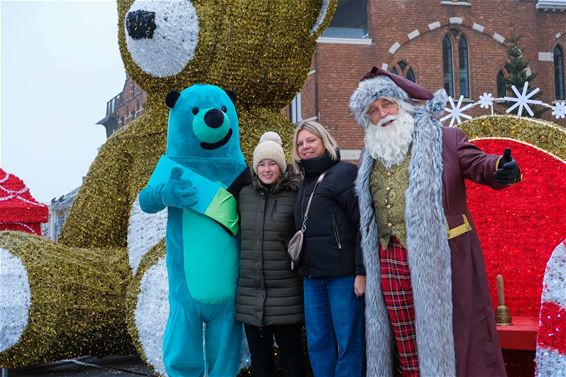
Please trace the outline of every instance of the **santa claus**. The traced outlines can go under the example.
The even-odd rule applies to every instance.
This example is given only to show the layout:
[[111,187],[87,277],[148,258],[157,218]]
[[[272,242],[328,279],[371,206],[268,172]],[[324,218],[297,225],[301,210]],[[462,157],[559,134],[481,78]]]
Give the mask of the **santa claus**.
[[364,144],[356,186],[361,214],[360,227],[367,280],[366,293],[367,376],[411,376],[432,377],[447,376],[478,377],[506,375],[498,339],[480,243],[466,203],[465,178],[498,190],[520,181],[520,169],[507,150],[503,156],[486,154],[469,142],[461,129],[444,127],[435,119],[444,109],[446,95],[443,89],[434,95],[424,88],[406,79],[374,67],[362,80],[350,99],[350,108],[357,122],[365,131]]

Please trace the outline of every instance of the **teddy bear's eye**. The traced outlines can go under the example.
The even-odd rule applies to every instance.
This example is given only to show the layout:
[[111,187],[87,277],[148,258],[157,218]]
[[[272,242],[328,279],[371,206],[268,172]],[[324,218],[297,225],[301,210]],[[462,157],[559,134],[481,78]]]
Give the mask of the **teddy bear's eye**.
[[192,109],[192,113],[193,115],[197,115],[199,111],[200,110],[196,107],[193,107]]
[[227,110],[226,106],[222,106],[221,109],[225,114],[227,111]]

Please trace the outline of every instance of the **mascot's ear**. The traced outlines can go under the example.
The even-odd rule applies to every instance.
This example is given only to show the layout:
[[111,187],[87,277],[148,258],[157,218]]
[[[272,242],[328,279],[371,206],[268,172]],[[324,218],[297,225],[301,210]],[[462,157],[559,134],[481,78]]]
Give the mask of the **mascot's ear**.
[[181,94],[179,93],[181,92],[173,91],[166,96],[166,101],[165,99],[166,104],[169,108],[173,108]]
[[229,97],[233,103],[234,105],[236,102],[236,97],[237,97],[236,93],[235,93],[231,91],[226,90],[226,92]]

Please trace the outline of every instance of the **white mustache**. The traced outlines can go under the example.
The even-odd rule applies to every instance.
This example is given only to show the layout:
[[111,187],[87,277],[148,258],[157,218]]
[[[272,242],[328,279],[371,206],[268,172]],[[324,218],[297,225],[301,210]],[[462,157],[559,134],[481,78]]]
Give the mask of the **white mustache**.
[[382,126],[387,123],[391,121],[394,121],[398,119],[400,117],[397,115],[387,115],[387,116],[383,118],[378,121],[377,126]]

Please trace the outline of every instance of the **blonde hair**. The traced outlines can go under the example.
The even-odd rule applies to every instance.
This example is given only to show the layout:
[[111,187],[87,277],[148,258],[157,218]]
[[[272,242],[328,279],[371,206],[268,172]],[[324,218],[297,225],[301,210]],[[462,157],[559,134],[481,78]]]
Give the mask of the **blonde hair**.
[[330,156],[332,160],[338,160],[337,151],[338,147],[336,141],[324,126],[319,123],[315,121],[303,121],[296,127],[294,132],[293,139],[293,144],[292,155],[294,167],[298,171],[298,164],[301,160],[297,151],[297,140],[299,132],[305,130],[311,133],[322,140],[323,145],[326,151]]

